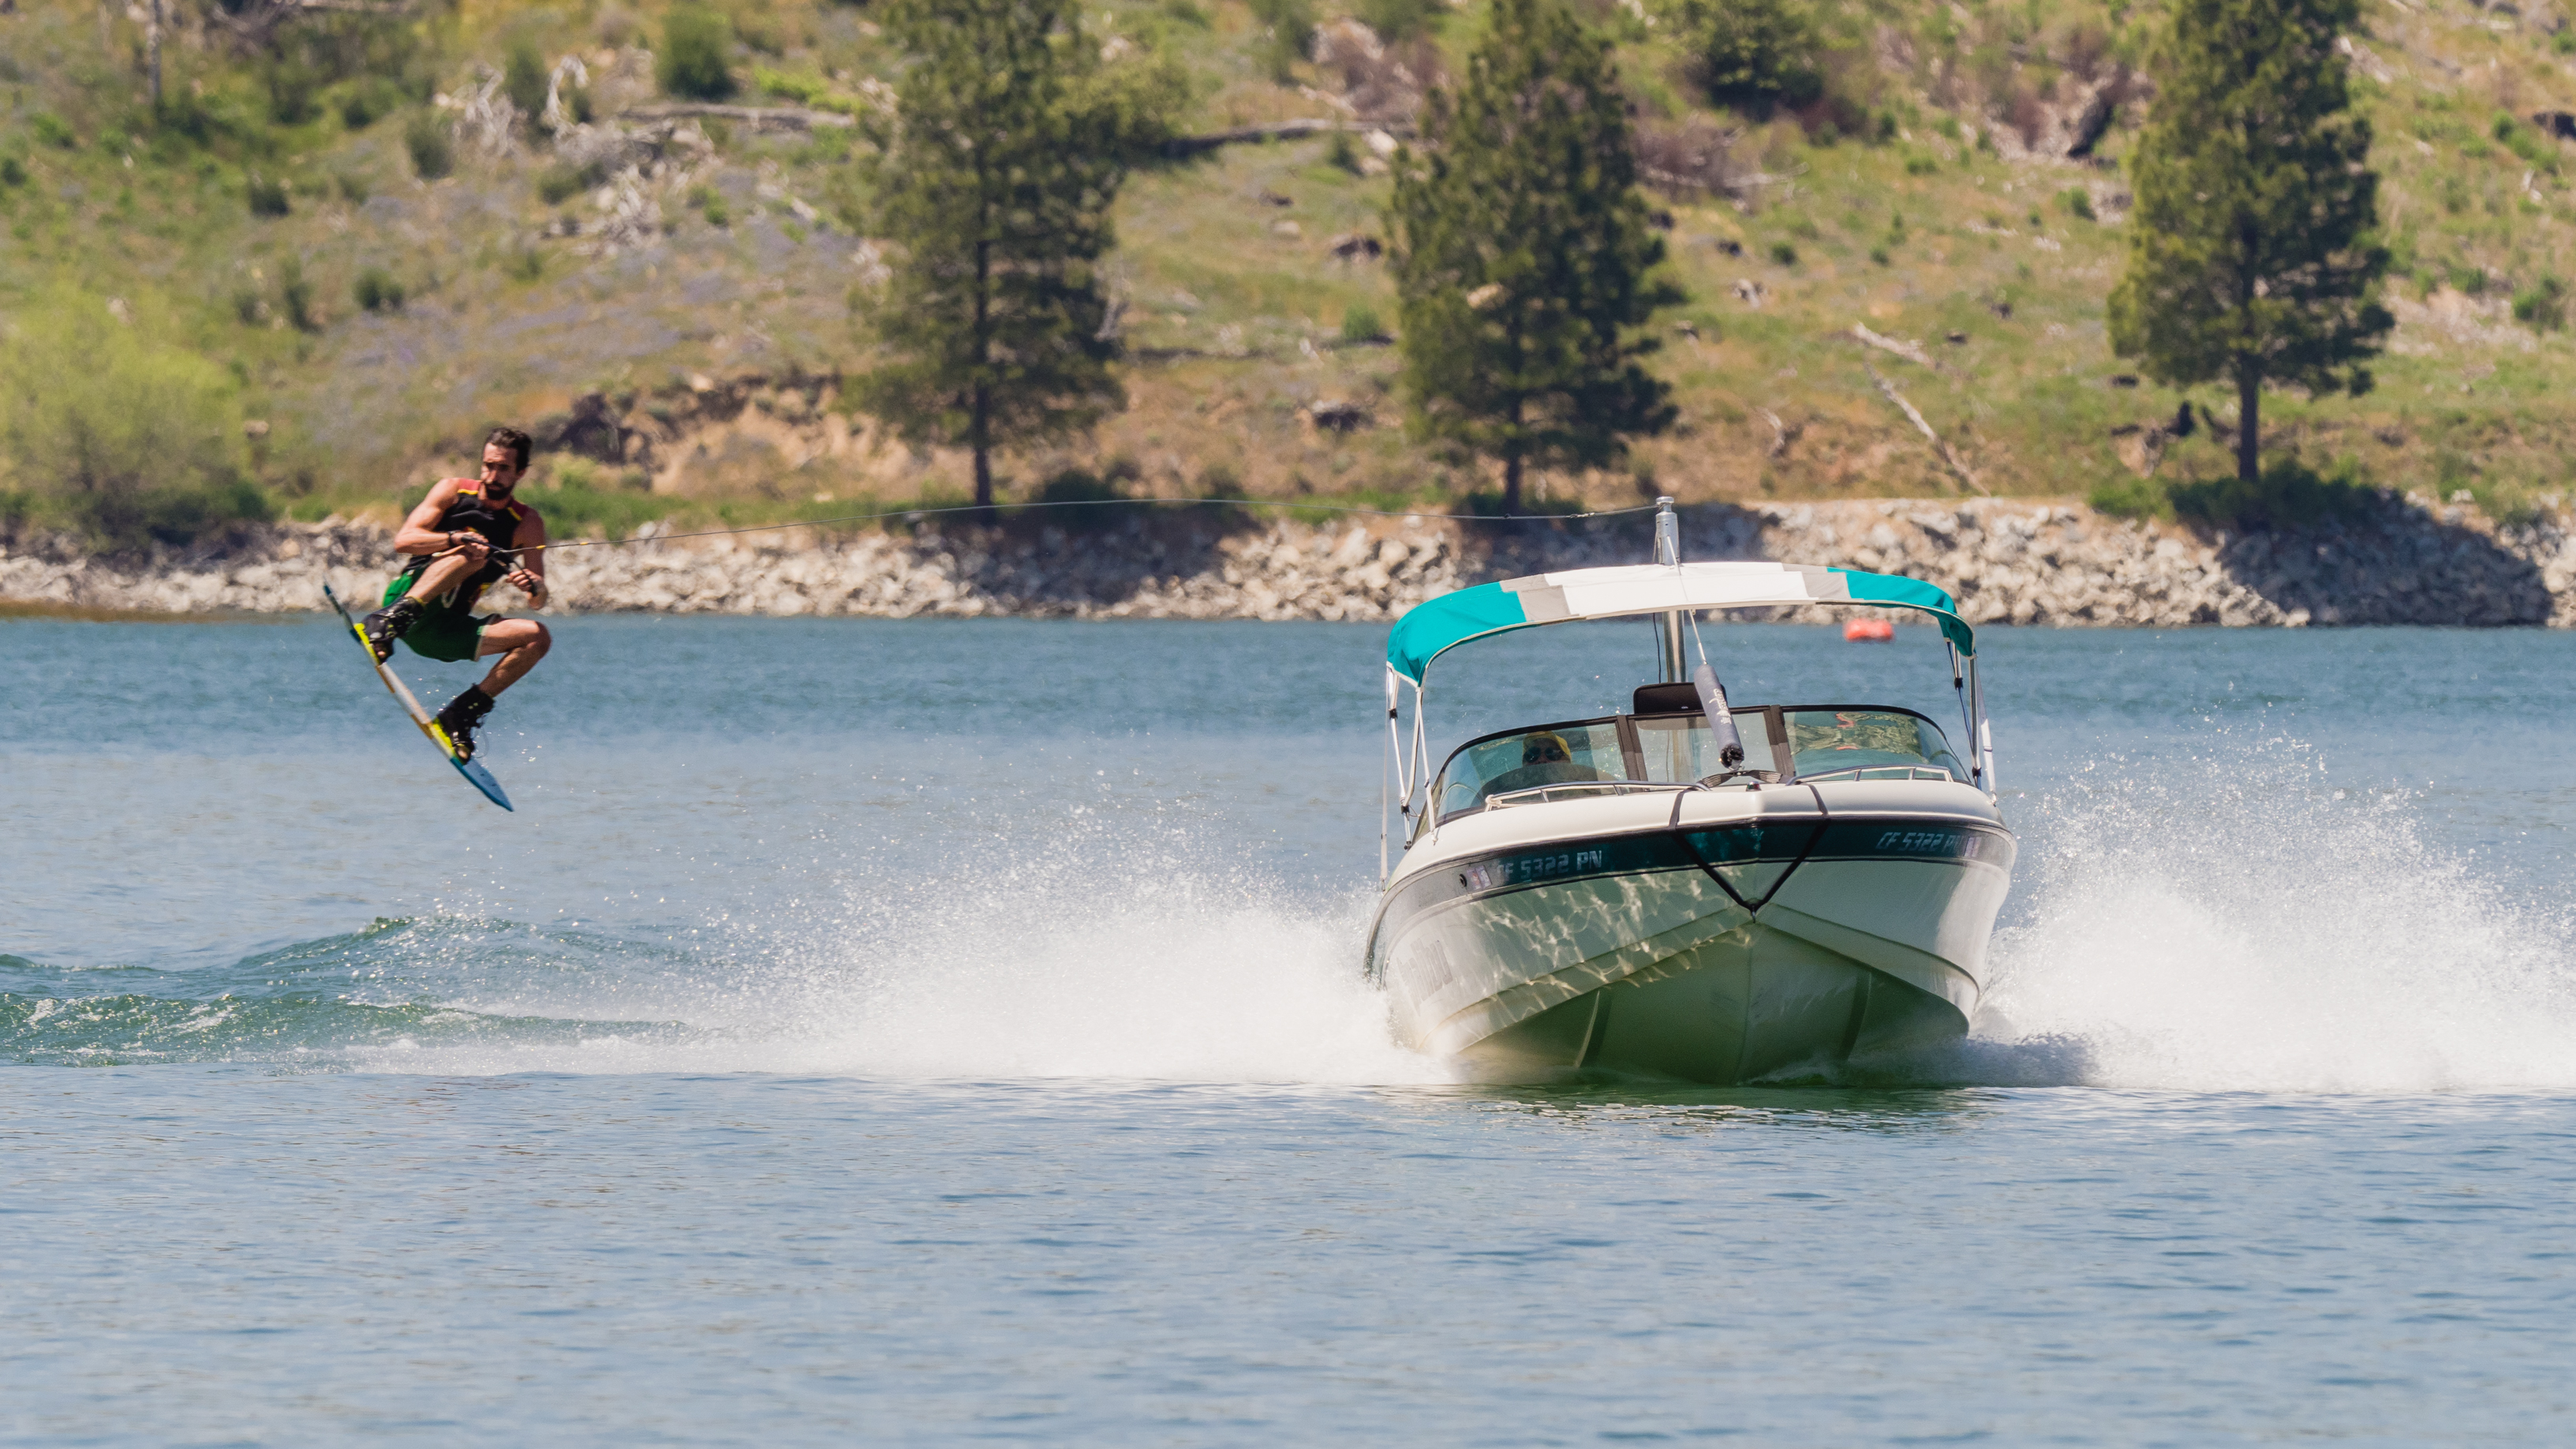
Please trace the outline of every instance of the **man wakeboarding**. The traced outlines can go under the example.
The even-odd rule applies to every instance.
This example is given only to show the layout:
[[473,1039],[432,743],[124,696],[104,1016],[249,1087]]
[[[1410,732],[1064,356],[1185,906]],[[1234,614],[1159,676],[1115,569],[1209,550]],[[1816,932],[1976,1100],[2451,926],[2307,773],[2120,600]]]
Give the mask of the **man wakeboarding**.
[[537,511],[512,496],[530,461],[532,441],[526,432],[500,426],[486,437],[480,479],[442,478],[404,521],[394,540],[395,550],[413,558],[383,591],[382,608],[364,618],[361,630],[380,663],[391,656],[397,640],[431,661],[458,662],[500,654],[484,680],[464,690],[437,713],[435,720],[453,740],[460,758],[472,758],[475,732],[492,709],[497,696],[529,671],[550,649],[550,632],[535,620],[472,614],[475,603],[488,585],[505,580],[526,593],[533,608],[544,608],[547,598],[544,564],[545,525]]

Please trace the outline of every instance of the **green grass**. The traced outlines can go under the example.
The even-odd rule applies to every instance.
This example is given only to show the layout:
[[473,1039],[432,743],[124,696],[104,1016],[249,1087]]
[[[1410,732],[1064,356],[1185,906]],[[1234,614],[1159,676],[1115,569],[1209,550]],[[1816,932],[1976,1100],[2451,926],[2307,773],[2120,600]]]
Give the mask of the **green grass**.
[[[594,255],[588,193],[612,179],[527,139],[507,158],[455,143],[428,96],[465,87],[478,63],[507,68],[615,43],[621,15],[505,3],[420,27],[399,65],[323,85],[285,110],[256,65],[178,48],[161,114],[136,101],[132,21],[73,8],[27,6],[7,23],[31,57],[0,127],[0,311],[16,312],[40,285],[124,298],[227,379],[231,426],[259,418],[272,428],[244,471],[291,511],[398,506],[436,473],[461,470],[490,420],[533,421],[596,389],[648,397],[701,374],[850,372],[866,366],[846,311],[858,194],[847,131],[731,138],[659,207],[672,229],[650,252]],[[1687,500],[1955,494],[1959,485],[1870,377],[1873,366],[2002,494],[2120,499],[2189,519],[2241,515],[2250,504],[2131,486],[2110,430],[2224,402],[2216,389],[2115,388],[2102,311],[2128,240],[2119,198],[2135,112],[2104,143],[2105,167],[2003,161],[1930,100],[1926,77],[1940,55],[2039,85],[2071,83],[2056,56],[2072,26],[2094,22],[2128,46],[2146,17],[2073,1],[1879,16],[1910,29],[1918,74],[1888,78],[1870,109],[1902,134],[1819,146],[1791,119],[1759,126],[1701,112],[1658,30],[1620,31],[1641,117],[1740,126],[1737,154],[1796,184],[1766,189],[1744,209],[1699,197],[1664,198],[1670,273],[1691,295],[1652,364],[1674,384],[1682,427],[1598,478],[1538,480],[1533,493],[1615,507],[1634,496],[1636,469]],[[1385,264],[1330,259],[1334,237],[1384,234],[1385,177],[1363,175],[1370,151],[1339,137],[1226,151],[1135,175],[1121,198],[1112,275],[1126,303],[1130,407],[1086,445],[1003,462],[1016,498],[1066,471],[1133,461],[1138,492],[1231,491],[1287,499],[1471,497],[1495,480],[1406,436],[1394,348],[1370,344],[1397,315]],[[2267,397],[2265,424],[2285,455],[2336,459],[2349,486],[2472,496],[2502,516],[2576,485],[2576,422],[2561,278],[2576,276],[2576,217],[2558,144],[2516,118],[2558,93],[2557,54],[2536,30],[2490,30],[2464,10],[2405,21],[2412,46],[2481,79],[2475,86],[2356,82],[2380,137],[2384,230],[2403,267],[2389,289],[2406,321],[2364,398]],[[956,458],[911,467],[887,444],[842,461],[684,481],[677,495],[622,488],[604,471],[558,500],[565,519],[614,530],[675,511],[703,522],[731,508],[769,522],[963,490]],[[1193,129],[1320,113],[1297,88],[1339,84],[1273,45],[1269,21],[1238,0],[1182,0],[1087,19],[1182,60],[1197,83]],[[898,68],[856,8],[813,0],[737,12],[736,78],[776,98],[845,109]],[[2206,432],[2168,444],[2160,479],[2224,478],[2226,450]],[[1473,5],[1418,20],[1453,68],[1483,24]],[[1372,425],[1334,434],[1306,420],[1319,398],[1360,402]],[[604,114],[654,96],[595,67],[591,98]],[[1924,348],[1930,368],[1848,341],[1855,323]],[[665,16],[648,9],[622,43],[657,43]],[[1795,432],[1776,458],[1767,411]],[[811,204],[820,224],[790,213],[777,190]]]

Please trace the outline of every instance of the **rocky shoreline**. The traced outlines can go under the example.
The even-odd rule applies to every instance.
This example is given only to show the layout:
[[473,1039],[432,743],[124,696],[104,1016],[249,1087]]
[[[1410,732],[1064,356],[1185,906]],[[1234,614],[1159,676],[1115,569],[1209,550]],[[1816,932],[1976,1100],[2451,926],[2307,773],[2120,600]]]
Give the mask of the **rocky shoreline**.
[[[563,550],[550,563],[557,612],[659,612],[782,616],[1144,618],[1384,621],[1428,597],[1493,578],[1645,558],[1649,514],[1539,525],[1364,517],[1320,525],[1203,511],[1138,513],[1083,529],[1029,522],[826,536],[799,530]],[[2099,626],[2576,625],[2576,529],[2563,513],[2504,528],[2469,507],[2384,497],[2360,517],[2231,536],[2112,518],[2078,506],[2011,500],[1864,500],[1683,509],[1685,552],[1691,558],[1765,558],[1914,575],[1950,590],[1971,622]],[[388,533],[373,525],[333,520],[255,529],[220,544],[132,559],[92,559],[62,538],[0,540],[0,603],[171,614],[310,612],[326,581],[349,600],[373,599],[392,569]]]

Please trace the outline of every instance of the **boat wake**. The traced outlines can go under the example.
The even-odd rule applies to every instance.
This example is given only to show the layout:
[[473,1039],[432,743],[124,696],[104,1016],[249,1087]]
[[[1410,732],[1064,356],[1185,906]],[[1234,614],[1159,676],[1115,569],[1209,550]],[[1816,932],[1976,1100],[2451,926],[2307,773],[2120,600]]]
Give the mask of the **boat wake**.
[[[1420,1084],[1450,1080],[1443,1066],[1392,1043],[1384,999],[1356,978],[1366,885],[1299,886],[1186,835],[1097,829],[1015,844],[1002,834],[930,866],[889,856],[850,861],[841,895],[659,934],[452,916],[389,921],[209,969],[53,966],[0,955],[0,1059],[40,1063],[250,1062],[305,1069],[418,1072],[753,1072],[905,1078]],[[2119,769],[2016,808],[2024,874],[1995,943],[1987,1004],[1968,1040],[1926,1055],[1859,1063],[1839,1080],[1867,1086],[2052,1086],[2312,1092],[2576,1087],[2576,938],[2564,905],[2528,899],[2473,857],[2427,845],[2414,799],[2343,793],[2304,751],[2284,746],[2194,768]]]
[[1969,1039],[1919,1072],[1998,1085],[2072,1084],[2202,1091],[2369,1092],[2576,1087],[2576,932],[2565,904],[2529,898],[2467,855],[2427,844],[2415,798],[2339,789],[2311,751],[2283,743],[2181,768],[2113,770],[2019,813],[2025,840],[2023,899],[1996,937],[1987,1003]]
[[250,957],[218,971],[56,967],[0,955],[0,1059],[78,1066],[194,1061],[275,1063],[311,1069],[476,1074],[520,1072],[751,1072],[935,1079],[1077,1078],[1206,1082],[1409,1083],[1447,1081],[1443,1068],[1391,1041],[1382,998],[1353,969],[1369,902],[1360,892],[1296,890],[1249,867],[1228,868],[1189,839],[1111,839],[1076,830],[1039,847],[995,845],[928,874],[853,861],[841,899],[785,905],[768,921],[734,917],[657,940],[463,917],[378,921],[364,930]]

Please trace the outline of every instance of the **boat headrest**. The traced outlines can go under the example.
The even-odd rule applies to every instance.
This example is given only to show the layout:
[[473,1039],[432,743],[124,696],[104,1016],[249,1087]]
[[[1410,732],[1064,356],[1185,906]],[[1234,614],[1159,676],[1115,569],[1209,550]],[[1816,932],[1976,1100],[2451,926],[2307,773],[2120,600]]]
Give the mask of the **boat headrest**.
[[1700,711],[1701,703],[1694,684],[1688,682],[1644,684],[1633,692],[1632,713],[1638,715],[1666,714]]

